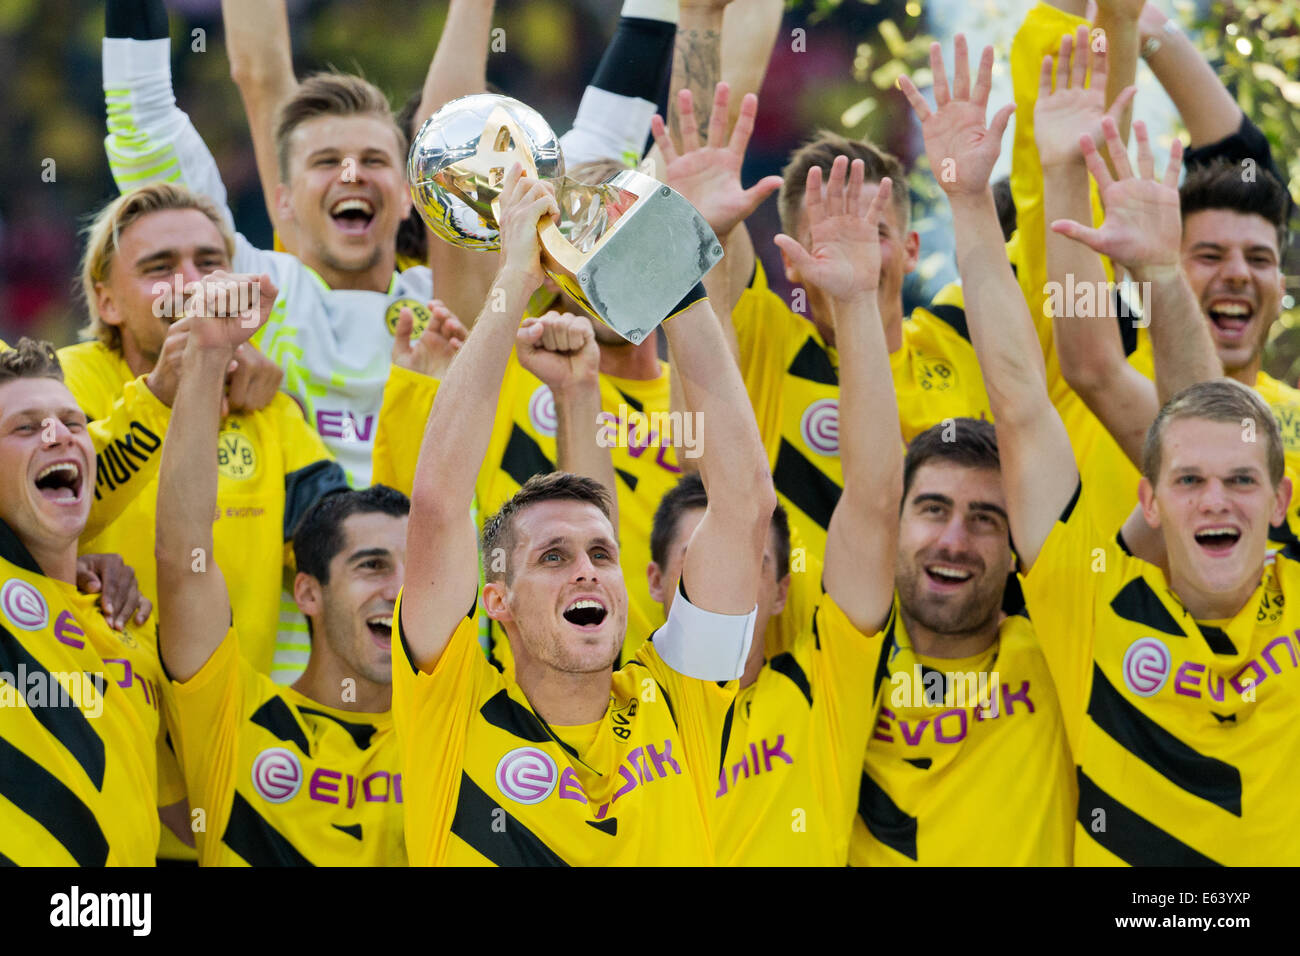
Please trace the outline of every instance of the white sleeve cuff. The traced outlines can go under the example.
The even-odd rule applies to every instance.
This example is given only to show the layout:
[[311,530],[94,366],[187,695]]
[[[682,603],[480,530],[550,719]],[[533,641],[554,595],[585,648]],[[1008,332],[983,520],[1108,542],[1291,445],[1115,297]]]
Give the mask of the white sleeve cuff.
[[560,138],[566,169],[597,159],[612,159],[624,161],[624,153],[634,153],[638,160],[641,156],[650,133],[651,118],[658,108],[645,99],[618,94],[589,85],[584,92],[572,129]]
[[730,615],[708,611],[694,606],[686,597],[679,582],[677,595],[670,609],[666,623],[653,635],[654,646],[660,658],[678,674],[700,680],[725,681],[739,678],[743,674],[750,650],[758,606],[745,615]]
[[131,81],[143,77],[162,75],[170,79],[171,42],[169,38],[149,40],[138,40],[122,38],[103,38],[102,59],[103,82],[107,90],[131,85]]

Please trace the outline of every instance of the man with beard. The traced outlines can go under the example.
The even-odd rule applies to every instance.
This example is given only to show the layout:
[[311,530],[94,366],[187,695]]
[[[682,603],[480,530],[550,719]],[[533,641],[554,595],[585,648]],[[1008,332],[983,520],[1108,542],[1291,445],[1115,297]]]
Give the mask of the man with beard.
[[1066,737],[1056,693],[1032,624],[1025,615],[1001,612],[1002,594],[1014,564],[996,435],[988,422],[959,418],[934,426],[912,440],[905,462],[895,572],[896,611],[887,624],[873,691],[878,721],[867,747],[850,856],[851,865],[1065,865],[1070,861],[1075,795]]

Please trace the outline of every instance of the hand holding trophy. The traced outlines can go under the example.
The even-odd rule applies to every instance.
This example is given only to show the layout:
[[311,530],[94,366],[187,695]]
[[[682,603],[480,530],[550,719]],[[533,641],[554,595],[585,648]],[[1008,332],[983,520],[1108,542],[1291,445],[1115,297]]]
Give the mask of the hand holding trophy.
[[499,197],[506,173],[516,161],[522,163],[526,175],[552,182],[561,211],[559,224],[545,218],[539,226],[544,270],[582,307],[636,345],[646,338],[722,257],[721,243],[688,200],[650,176],[628,169],[593,187],[566,179],[557,137],[538,113],[517,100],[494,94],[475,94],[450,101],[424,124],[413,142],[407,167],[415,206],[430,229],[442,239],[466,248],[489,250],[499,248]]

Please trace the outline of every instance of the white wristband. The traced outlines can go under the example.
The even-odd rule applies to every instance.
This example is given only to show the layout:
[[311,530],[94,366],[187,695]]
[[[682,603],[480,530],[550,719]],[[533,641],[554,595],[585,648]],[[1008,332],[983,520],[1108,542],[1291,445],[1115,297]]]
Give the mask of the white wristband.
[[692,605],[683,592],[679,583],[676,597],[670,609],[667,621],[652,637],[654,646],[660,658],[677,673],[700,680],[725,681],[738,678],[743,674],[750,650],[758,605],[746,615],[730,615],[708,611]]

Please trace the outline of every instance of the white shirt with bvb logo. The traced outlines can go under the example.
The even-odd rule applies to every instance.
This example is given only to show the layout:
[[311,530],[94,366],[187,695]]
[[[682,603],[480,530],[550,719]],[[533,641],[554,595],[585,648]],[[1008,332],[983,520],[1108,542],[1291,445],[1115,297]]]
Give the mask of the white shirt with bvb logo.
[[[252,341],[286,372],[282,389],[299,403],[308,419],[345,470],[352,487],[369,486],[373,441],[394,342],[392,331],[401,306],[410,306],[417,316],[417,332],[428,316],[426,304],[432,296],[432,275],[425,265],[394,273],[387,291],[334,290],[292,254],[257,249],[237,232],[233,267],[236,272],[269,275],[280,291],[269,320]],[[108,38],[103,41],[103,78],[108,114],[106,150],[116,184],[124,192],[156,180],[180,183],[213,200],[233,229],[226,192],[213,157],[186,114],[176,106],[171,81],[168,39],[145,41]]]

